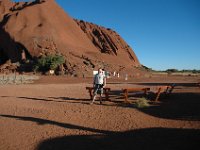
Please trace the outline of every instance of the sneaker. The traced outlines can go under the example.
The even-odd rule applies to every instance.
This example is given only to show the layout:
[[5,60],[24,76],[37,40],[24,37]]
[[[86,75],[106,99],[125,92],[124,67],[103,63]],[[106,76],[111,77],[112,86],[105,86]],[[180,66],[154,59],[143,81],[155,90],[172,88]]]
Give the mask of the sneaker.
[[90,105],[91,105],[95,103],[91,102]]

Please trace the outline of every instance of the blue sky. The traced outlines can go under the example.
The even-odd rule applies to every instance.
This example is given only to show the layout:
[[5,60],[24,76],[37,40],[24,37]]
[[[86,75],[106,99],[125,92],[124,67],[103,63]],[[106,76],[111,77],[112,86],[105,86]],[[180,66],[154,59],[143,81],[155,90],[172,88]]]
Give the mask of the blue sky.
[[72,17],[94,23],[117,31],[134,50],[141,64],[156,70],[164,70],[173,68],[178,69],[200,69],[200,0],[56,0],[59,5]]

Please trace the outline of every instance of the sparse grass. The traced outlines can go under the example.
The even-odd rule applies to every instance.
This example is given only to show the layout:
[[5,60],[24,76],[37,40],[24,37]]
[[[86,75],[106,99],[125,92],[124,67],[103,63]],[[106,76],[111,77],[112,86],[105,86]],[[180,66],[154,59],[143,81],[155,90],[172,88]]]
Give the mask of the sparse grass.
[[39,78],[38,76],[32,75],[22,75],[10,74],[8,75],[0,75],[0,85],[13,84],[25,84],[32,83],[35,81],[33,80],[38,80]]
[[141,98],[137,100],[134,105],[136,108],[145,108],[150,106],[151,105],[147,102],[149,101],[144,98]]

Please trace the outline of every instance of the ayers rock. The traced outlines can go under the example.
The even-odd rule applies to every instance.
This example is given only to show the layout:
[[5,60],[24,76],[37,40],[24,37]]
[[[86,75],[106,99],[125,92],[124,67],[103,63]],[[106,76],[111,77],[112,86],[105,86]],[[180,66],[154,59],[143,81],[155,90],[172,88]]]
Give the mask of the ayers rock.
[[38,0],[31,2],[13,2],[10,0],[1,0],[0,3],[0,65],[4,64],[9,60],[13,63],[19,62],[23,59],[33,60],[43,55],[58,53],[63,55],[66,60],[64,68],[70,72],[78,75],[85,74],[91,74],[91,71],[96,69],[101,66],[110,71],[129,71],[135,67],[141,66],[136,56],[130,46],[113,30],[80,20],[76,20],[72,18],[53,0]]

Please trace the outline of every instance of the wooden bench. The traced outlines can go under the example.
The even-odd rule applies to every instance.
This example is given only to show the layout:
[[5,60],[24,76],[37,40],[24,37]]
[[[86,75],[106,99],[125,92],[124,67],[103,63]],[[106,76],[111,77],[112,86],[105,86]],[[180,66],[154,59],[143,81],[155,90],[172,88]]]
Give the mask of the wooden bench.
[[143,96],[146,96],[148,92],[149,90],[150,92],[150,88],[142,88],[136,87],[134,88],[126,88],[122,89],[123,93],[124,93],[125,103],[130,103],[128,100],[128,94],[131,93],[136,92],[134,93],[139,92],[143,92],[141,93],[145,95]]
[[[106,87],[104,87],[103,90],[104,90],[105,98],[108,102],[109,99],[109,93],[111,89]],[[90,97],[91,101],[93,98],[93,93],[94,87],[86,87],[86,90],[88,90]]]
[[141,93],[145,96],[149,96],[150,93],[154,93],[153,94],[155,98],[154,97],[153,101],[156,102],[159,100],[161,94],[162,94],[166,97],[170,96],[170,95],[172,92],[175,86],[175,84],[170,85],[172,86],[160,86],[156,87],[156,92],[152,92],[149,87],[141,88],[137,87],[133,88],[128,88],[122,89],[123,93],[124,93],[125,103],[131,103],[128,101],[128,97],[129,93],[143,92]]

